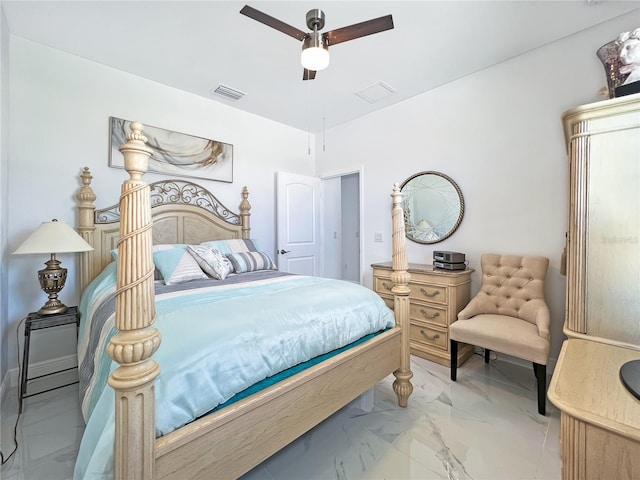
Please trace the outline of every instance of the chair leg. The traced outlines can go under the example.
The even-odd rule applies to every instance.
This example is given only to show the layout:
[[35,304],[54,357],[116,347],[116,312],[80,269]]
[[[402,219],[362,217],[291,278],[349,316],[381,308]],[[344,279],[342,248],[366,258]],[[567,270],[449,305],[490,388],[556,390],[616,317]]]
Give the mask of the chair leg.
[[458,342],[454,340],[450,340],[450,351],[451,355],[450,366],[450,377],[452,381],[456,381],[457,375],[457,366],[458,346]]
[[538,411],[540,415],[546,415],[546,365],[542,365],[534,363],[534,370],[537,380],[538,406]]
[[491,350],[486,348],[484,350],[484,355],[485,363],[489,363],[490,359],[490,356]]

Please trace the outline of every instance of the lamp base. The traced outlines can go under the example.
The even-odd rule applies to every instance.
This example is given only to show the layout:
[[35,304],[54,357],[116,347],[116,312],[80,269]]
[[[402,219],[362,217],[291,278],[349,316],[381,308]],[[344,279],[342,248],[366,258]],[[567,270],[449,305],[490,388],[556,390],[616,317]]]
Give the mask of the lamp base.
[[51,260],[44,263],[48,266],[37,273],[42,290],[49,295],[49,299],[45,304],[37,313],[41,315],[49,315],[63,313],[69,308],[58,299],[58,294],[63,288],[65,284],[67,276],[67,269],[60,266],[60,262],[55,258],[55,254],[51,254]]
[[67,311],[68,307],[58,300],[53,302],[47,301],[44,306],[43,306],[36,312],[40,315],[47,315],[58,314],[63,313]]

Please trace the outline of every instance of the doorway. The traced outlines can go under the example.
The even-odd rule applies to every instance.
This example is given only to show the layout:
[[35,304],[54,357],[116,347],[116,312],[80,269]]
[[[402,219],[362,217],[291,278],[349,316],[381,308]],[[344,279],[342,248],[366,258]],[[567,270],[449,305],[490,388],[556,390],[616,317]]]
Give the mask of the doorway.
[[361,283],[361,244],[360,233],[361,229],[360,172],[356,171],[322,179],[323,203],[323,252],[325,277]]

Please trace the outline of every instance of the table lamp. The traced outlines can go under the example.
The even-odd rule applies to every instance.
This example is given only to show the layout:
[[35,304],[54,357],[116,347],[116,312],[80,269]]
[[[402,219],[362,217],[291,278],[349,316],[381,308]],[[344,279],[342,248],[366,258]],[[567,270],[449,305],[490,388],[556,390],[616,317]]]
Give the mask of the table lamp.
[[46,267],[37,273],[42,290],[49,295],[48,301],[37,313],[41,315],[47,315],[64,313],[68,308],[58,299],[58,295],[65,285],[67,274],[67,269],[61,267],[61,262],[55,258],[57,253],[81,252],[94,250],[74,229],[64,222],[54,219],[49,222],[44,222],[12,253],[17,254],[43,254],[47,253],[51,255],[51,259],[45,263]]

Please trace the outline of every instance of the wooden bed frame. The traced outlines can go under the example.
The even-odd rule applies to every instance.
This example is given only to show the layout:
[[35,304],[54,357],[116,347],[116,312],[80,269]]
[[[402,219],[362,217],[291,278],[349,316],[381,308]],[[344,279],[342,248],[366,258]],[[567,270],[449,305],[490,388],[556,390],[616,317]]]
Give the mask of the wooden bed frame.
[[81,175],[82,186],[77,194],[79,215],[78,231],[96,250],[82,254],[80,265],[80,283],[83,289],[111,260],[111,250],[118,248],[118,270],[116,300],[116,333],[108,347],[109,354],[119,365],[108,380],[116,395],[115,479],[121,480],[238,478],[392,373],[396,376],[393,386],[400,406],[405,406],[412,391],[409,355],[409,279],[400,191],[396,183],[393,193],[393,273],[396,327],[273,386],[159,438],[155,439],[154,380],[161,370],[152,357],[161,343],[161,335],[152,325],[155,319],[153,243],[196,243],[214,239],[249,238],[250,207],[247,188],[243,189],[239,215],[232,213],[203,187],[181,180],[169,180],[148,185],[142,180],[151,152],[142,133],[143,126],[135,122],[126,144],[120,147],[129,177],[122,185],[119,205],[96,211],[89,169],[85,168]]

